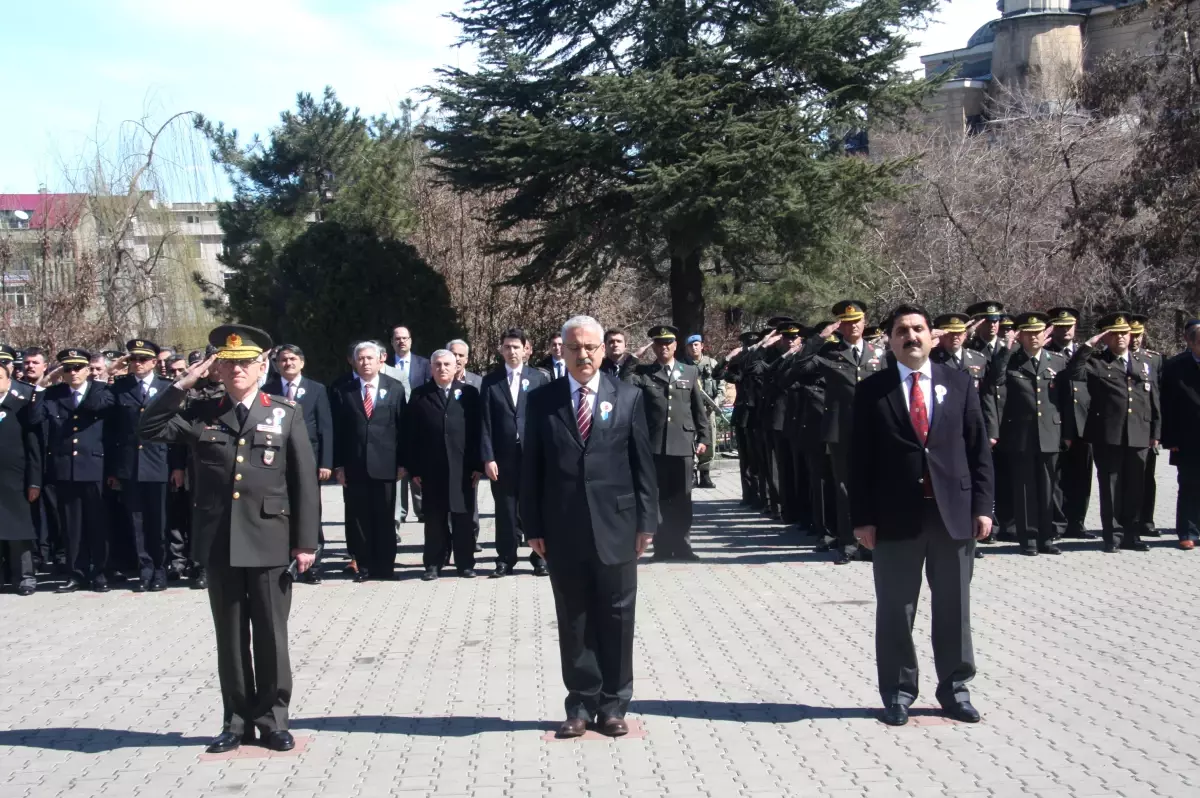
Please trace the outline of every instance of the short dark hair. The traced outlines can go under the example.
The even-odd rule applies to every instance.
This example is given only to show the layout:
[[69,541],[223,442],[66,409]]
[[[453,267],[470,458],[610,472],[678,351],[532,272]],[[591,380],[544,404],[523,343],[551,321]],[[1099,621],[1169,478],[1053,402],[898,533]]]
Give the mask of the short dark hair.
[[603,342],[607,343],[612,336],[616,335],[620,335],[627,340],[629,336],[624,328],[620,327],[614,327],[605,331]]
[[519,339],[523,346],[529,341],[526,334],[522,328],[516,327],[506,329],[501,335],[500,338],[501,345],[506,339]]
[[186,364],[189,362],[189,358],[181,353],[173,352],[171,356],[166,361],[166,365],[170,366],[171,364],[182,361]]
[[918,315],[922,316],[925,322],[926,326],[932,329],[931,318],[929,312],[922,306],[912,303],[902,303],[895,308],[889,315],[886,327],[890,337],[895,322],[899,317],[907,315]]
[[39,346],[31,346],[24,349],[22,353],[22,359],[27,359],[30,357],[40,356],[48,360],[48,354],[46,350]]
[[301,359],[305,359],[305,356],[302,350],[298,345],[292,344],[282,344],[277,347],[276,354],[276,359],[281,353],[289,352]]

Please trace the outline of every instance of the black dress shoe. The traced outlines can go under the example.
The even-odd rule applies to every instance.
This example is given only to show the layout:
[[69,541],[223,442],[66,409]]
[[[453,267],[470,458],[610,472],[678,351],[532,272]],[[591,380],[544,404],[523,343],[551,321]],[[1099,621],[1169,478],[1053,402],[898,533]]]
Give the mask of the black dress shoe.
[[353,581],[357,583],[368,582],[369,576],[366,570],[360,569],[354,574]]
[[262,737],[260,742],[264,747],[270,750],[279,752],[292,750],[295,746],[295,741],[290,732],[282,730],[276,730],[265,733]]
[[439,578],[439,574],[437,568],[427,568],[421,577],[421,581],[433,581]]
[[174,568],[171,568],[166,570],[166,577],[168,581],[178,581],[183,578],[183,574],[179,570]]
[[36,591],[36,586],[26,584],[22,584],[17,587],[17,596],[28,596],[33,595]]
[[828,542],[823,540],[814,546],[814,553],[826,553],[830,551],[831,547]]
[[983,559],[984,555],[982,551],[977,547],[974,552],[974,559]]
[[701,556],[690,550],[689,551],[678,553],[676,559],[688,562],[696,562],[701,560]]
[[474,546],[474,552],[479,553],[483,552],[483,548],[477,541]]
[[843,550],[837,550],[833,561],[835,565],[842,565],[850,563],[850,556]]
[[538,577],[549,577],[548,567],[543,563],[540,563],[534,567],[534,575]]
[[192,588],[199,590],[207,589],[208,583],[206,573],[201,569],[194,577],[192,583]]
[[457,574],[462,578],[470,579],[474,579],[476,576],[476,571],[473,569],[467,568],[469,569],[460,569]]
[[1049,543],[1038,546],[1038,552],[1042,554],[1055,555],[1061,555],[1062,551],[1058,546],[1052,543]]
[[873,562],[873,551],[861,546],[857,550],[856,555],[859,560],[863,562]]
[[989,536],[976,542],[983,544],[988,545],[996,544],[996,540],[994,535],[989,535]]
[[879,719],[888,726],[903,726],[907,724],[909,720],[908,708],[904,705],[900,703],[894,703],[885,707]]
[[1156,528],[1152,527],[1146,527],[1140,532],[1141,536],[1159,537],[1161,535],[1160,531]]
[[942,705],[943,712],[946,716],[964,723],[978,723],[981,718],[980,714],[973,706],[968,699],[947,704]]
[[106,593],[110,591],[109,583],[105,577],[96,577],[92,583],[92,591],[100,593]]
[[580,718],[569,718],[562,723],[556,733],[556,738],[563,739],[577,738],[583,736],[587,730],[587,722]]
[[161,577],[157,577],[151,581],[148,588],[150,592],[161,592],[167,590],[167,584],[165,576]]
[[1122,545],[1122,548],[1129,550],[1141,552],[1147,552],[1151,549],[1148,544],[1140,540],[1126,545]]
[[242,737],[232,732],[227,731],[222,733],[212,741],[206,749],[206,753],[215,754],[224,753],[235,750],[242,744]]
[[1110,543],[1105,543],[1103,549],[1104,553],[1118,553],[1119,548],[1116,544]]
[[499,578],[503,578],[511,573],[511,569],[509,565],[505,563],[498,563],[493,573],[488,576],[493,579]]
[[82,583],[78,579],[71,578],[65,583],[57,587],[55,591],[57,593],[69,593],[77,591],[83,587]]
[[618,737],[626,735],[629,731],[627,723],[623,719],[617,718],[606,718],[600,720],[598,724],[598,729],[600,733],[610,737]]
[[134,585],[132,589],[134,593],[142,593],[146,592],[149,588],[150,584],[148,581],[139,579]]
[[1086,540],[1094,540],[1100,538],[1097,534],[1087,531],[1083,531],[1077,536],[1080,538]]
[[1040,550],[1036,547],[1028,547],[1022,546],[1020,550],[1020,554],[1027,556],[1037,556]]
[[321,584],[322,579],[314,568],[310,568],[300,575],[299,581],[308,584]]

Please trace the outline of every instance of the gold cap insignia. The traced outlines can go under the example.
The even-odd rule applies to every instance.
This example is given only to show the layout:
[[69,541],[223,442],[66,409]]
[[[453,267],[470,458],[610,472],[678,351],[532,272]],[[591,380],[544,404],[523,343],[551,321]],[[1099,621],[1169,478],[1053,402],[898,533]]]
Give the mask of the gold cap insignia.
[[238,348],[242,346],[243,342],[241,336],[235,333],[229,335],[226,340],[226,346],[232,348]]
[[1113,323],[1116,325],[1122,325],[1126,324],[1126,319],[1122,316],[1117,316]]

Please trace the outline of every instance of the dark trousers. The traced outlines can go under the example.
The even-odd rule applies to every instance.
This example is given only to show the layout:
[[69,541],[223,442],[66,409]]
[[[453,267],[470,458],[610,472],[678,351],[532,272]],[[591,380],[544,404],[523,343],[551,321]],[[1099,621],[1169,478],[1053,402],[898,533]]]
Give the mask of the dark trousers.
[[82,581],[104,575],[108,565],[108,515],[101,482],[56,482],[59,517],[59,526],[66,538],[67,564],[73,577]]
[[[519,485],[505,481],[490,482],[495,508],[497,561],[514,568],[518,560],[518,547],[524,542],[520,524],[518,503]],[[537,552],[531,550],[530,562],[535,568],[544,562]]]
[[1156,450],[1151,448],[1147,450],[1142,503],[1139,514],[1140,530],[1143,534],[1156,531],[1154,512],[1156,500],[1156,471],[1158,454]]
[[1066,534],[1077,535],[1084,531],[1085,517],[1089,508],[1092,486],[1093,462],[1092,446],[1083,440],[1074,440],[1069,448],[1060,453],[1058,463],[1058,487],[1059,501],[1066,524]]
[[424,508],[424,532],[423,563],[426,568],[442,568],[448,561],[452,550],[457,571],[475,568],[474,553],[475,540],[471,512],[457,513],[444,511],[426,504]]
[[777,514],[780,510],[780,499],[777,489],[778,477],[775,471],[775,465],[774,448],[772,438],[774,434],[772,430],[759,426],[754,431],[757,438],[758,458],[760,465],[760,496],[770,512]]
[[792,478],[789,484],[795,515],[795,523],[799,524],[803,529],[811,530],[813,526],[812,516],[811,497],[809,490],[809,484],[807,458],[802,442],[792,437],[789,441],[789,446],[792,463]]
[[1093,448],[1098,475],[1098,487],[1103,537],[1106,544],[1130,546],[1140,540],[1139,518],[1144,487],[1147,449],[1094,443]]
[[406,478],[395,484],[399,494],[399,509],[395,515],[395,520],[406,521],[408,516],[410,505],[417,522],[421,522],[424,517],[422,506],[422,495],[419,486],[412,483],[410,479]]
[[1176,529],[1179,540],[1200,541],[1200,458],[1193,461],[1190,457],[1188,461],[1180,460],[1177,464],[1178,489],[1176,515]]
[[690,554],[692,550],[690,542],[690,530],[692,522],[691,474],[692,458],[688,457],[654,454],[659,493],[659,519],[658,529],[654,537],[654,553],[658,556],[676,557]]
[[1021,546],[1031,548],[1050,543],[1054,536],[1055,494],[1055,481],[1057,473],[1057,453],[1027,452],[1010,452],[1006,452],[1003,460],[1009,470],[1008,483],[1012,491],[1011,505],[1013,509],[1016,533]]
[[134,534],[124,494],[126,485],[123,481],[120,489],[112,489],[105,482],[102,492],[107,515],[107,524],[109,547],[108,568],[128,574],[138,569],[139,560],[134,539]]
[[992,534],[997,537],[1002,535],[1008,537],[1016,535],[1016,523],[1013,502],[1013,488],[1010,483],[1011,470],[1006,461],[1007,455],[1002,451],[994,449],[992,451],[995,479],[994,504],[995,526]]
[[879,691],[885,706],[894,702],[910,705],[919,695],[918,661],[912,637],[912,630],[922,583],[922,567],[929,584],[932,621],[932,641],[938,685],[935,695],[942,704],[969,699],[967,684],[975,674],[970,622],[970,584],[973,572],[975,543],[970,539],[957,539],[950,536],[943,523],[935,501],[930,499],[923,503],[921,533],[910,540],[878,540],[873,556],[873,570],[876,595],[876,650]]
[[176,489],[168,489],[166,504],[167,567],[181,574],[185,573],[192,567],[191,550],[191,502],[190,491],[185,488]]
[[[614,565],[602,563],[589,542],[590,551],[572,556],[557,554],[551,547],[546,554],[555,603],[563,680],[568,693],[565,703],[566,717],[588,720],[596,718],[623,718],[631,701],[633,686],[633,658],[637,573],[636,560]],[[590,521],[582,520],[581,525],[588,528],[571,532],[591,539]],[[588,519],[587,508],[581,508],[582,519]]]
[[396,482],[385,480],[365,480],[344,485],[343,492],[346,514],[347,544],[350,555],[356,562],[358,570],[376,578],[389,579],[394,573],[397,545],[394,522]]
[[224,710],[223,730],[242,735],[252,726],[265,732],[288,729],[288,707],[292,691],[287,625],[291,601],[291,579],[285,575],[287,566],[264,568],[241,568],[228,565],[226,552],[222,557],[211,557],[207,567],[208,591],[216,636],[218,671]]
[[56,483],[47,482],[42,488],[38,501],[31,504],[31,513],[37,539],[35,547],[35,560],[43,565],[47,571],[53,571],[55,563],[65,562],[65,540],[60,528],[60,519],[57,499],[58,495]]
[[738,454],[742,493],[742,502],[749,504],[757,502],[759,493],[757,482],[757,469],[754,460],[754,454],[751,433],[743,426],[734,426],[734,432]]
[[132,533],[133,545],[136,555],[140,579],[146,583],[155,578],[164,579],[167,556],[166,533],[166,510],[167,484],[162,482],[145,482],[123,481],[121,492]]
[[772,479],[774,492],[778,499],[782,522],[790,524],[797,522],[797,512],[794,500],[794,489],[795,479],[790,441],[782,430],[771,430],[770,437],[772,448]]
[[36,544],[35,540],[13,540],[9,541],[0,541],[0,559],[4,562],[5,568],[0,571],[0,585],[4,584],[6,580],[14,585],[36,586],[36,579],[33,561],[33,552]]
[[848,489],[850,450],[849,444],[829,444],[831,466],[836,490],[836,530],[837,546],[849,555],[857,551],[857,543],[853,535],[850,501]]
[[809,499],[812,533],[820,537],[829,536],[828,516],[831,509],[826,502],[828,483],[829,460],[824,443],[808,444],[803,451],[806,462],[807,483],[806,488]]

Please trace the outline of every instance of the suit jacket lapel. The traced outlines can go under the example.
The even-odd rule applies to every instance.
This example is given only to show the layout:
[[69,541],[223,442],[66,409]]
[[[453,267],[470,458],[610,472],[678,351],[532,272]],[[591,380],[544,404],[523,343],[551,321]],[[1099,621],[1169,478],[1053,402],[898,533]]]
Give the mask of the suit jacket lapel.
[[893,364],[888,368],[894,385],[887,393],[887,400],[893,411],[899,428],[910,438],[915,442],[916,438],[903,393],[907,388],[900,379],[899,369]]
[[495,384],[501,390],[504,398],[509,408],[516,414],[519,404],[523,397],[519,382],[524,377],[525,371],[525,366],[517,377],[518,384],[517,403],[513,402],[510,383],[509,385],[508,367],[506,365],[501,367],[503,371],[503,379]]
[[241,426],[239,423],[235,410],[236,404],[233,399],[226,394],[223,398],[219,410],[219,421],[236,434],[241,431]]
[[927,437],[926,444],[931,440],[938,423],[941,406],[934,410],[934,405],[937,404],[938,388],[941,387],[945,390],[940,378],[939,371],[931,363],[931,375],[930,396],[926,397],[926,402],[929,409],[930,417],[930,425]]
[[[606,430],[613,424],[612,416],[615,412],[615,388],[609,376],[602,374],[600,380],[593,410],[592,426],[589,438],[589,442],[599,431]],[[602,405],[606,402],[614,406],[608,420],[603,419]]]
[[560,401],[558,409],[558,416],[567,428],[578,446],[583,449],[583,442],[579,434],[573,403],[573,398],[571,394],[570,379],[562,380],[562,386],[559,390]]

